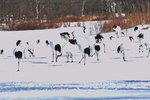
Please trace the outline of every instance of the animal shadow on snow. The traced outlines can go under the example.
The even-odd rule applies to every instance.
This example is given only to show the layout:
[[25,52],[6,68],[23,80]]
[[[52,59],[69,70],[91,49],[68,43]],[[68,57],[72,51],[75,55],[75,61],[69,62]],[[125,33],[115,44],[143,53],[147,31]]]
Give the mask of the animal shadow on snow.
[[47,66],[54,67],[56,67],[65,66],[62,64],[54,63],[56,64],[52,63]]
[[115,58],[110,58],[110,60],[114,61],[112,62],[128,62],[130,60],[127,58],[126,57],[125,61],[121,58],[123,57],[113,57]]
[[144,60],[146,57],[144,56],[136,56],[134,57],[129,57],[130,61],[129,59],[130,62],[135,62]]
[[33,58],[27,58],[30,59],[47,59],[47,57],[35,57]]
[[42,61],[20,61],[23,62],[34,64],[48,64],[48,62]]
[[24,62],[34,64],[48,64],[48,61],[43,61],[43,59],[47,59],[47,57],[37,57],[33,58],[24,59],[20,62]]
[[134,62],[141,61],[146,57],[144,56],[136,56],[134,57],[128,57],[127,56],[126,61],[123,61],[121,57],[110,58],[113,60],[118,60],[120,62]]
[[48,62],[38,61],[29,61],[30,63],[35,64],[48,64]]
[[9,56],[5,57],[1,57],[0,59],[10,59],[15,57],[13,56]]

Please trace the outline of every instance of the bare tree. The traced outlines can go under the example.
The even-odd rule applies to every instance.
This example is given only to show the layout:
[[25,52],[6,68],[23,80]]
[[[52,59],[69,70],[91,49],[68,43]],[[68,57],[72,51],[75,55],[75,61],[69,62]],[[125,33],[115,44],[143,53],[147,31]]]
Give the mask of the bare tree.
[[39,20],[41,16],[43,16],[42,14],[40,17],[40,13],[44,10],[46,2],[46,0],[35,0],[35,9],[36,15],[35,19],[38,20]]
[[84,12],[86,0],[83,0],[82,7],[81,16],[84,16]]
[[107,18],[106,14],[110,15],[110,14],[118,12],[119,13],[125,13],[129,15],[135,13],[149,13],[150,11],[150,0],[0,0],[0,17],[6,17],[6,15],[14,15],[14,18],[19,19],[24,15],[26,15],[29,21],[34,19],[39,20],[45,15],[47,15],[47,19],[61,18],[69,15],[78,16],[90,15],[97,14],[105,14],[106,17],[103,18]]

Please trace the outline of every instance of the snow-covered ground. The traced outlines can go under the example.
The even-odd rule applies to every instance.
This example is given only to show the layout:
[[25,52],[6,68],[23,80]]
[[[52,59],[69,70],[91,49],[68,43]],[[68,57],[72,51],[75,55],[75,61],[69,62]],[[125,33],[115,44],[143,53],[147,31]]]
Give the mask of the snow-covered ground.
[[[59,33],[64,32],[68,32],[70,33],[74,31],[75,37],[80,38],[80,43],[86,45],[90,43],[94,43],[94,35],[90,35],[87,31],[84,35],[82,27],[69,27],[71,28],[48,29],[44,30],[14,31],[0,31],[0,50],[3,49],[5,54],[0,55],[0,81],[1,85],[0,92],[0,99],[6,99],[16,98],[14,99],[29,97],[40,97],[44,97],[47,95],[55,97],[59,96],[64,97],[62,96],[75,97],[89,97],[93,95],[93,97],[112,97],[117,96],[115,93],[120,91],[115,90],[112,96],[111,91],[99,90],[94,89],[89,91],[87,90],[83,91],[79,89],[71,90],[68,89],[56,91],[45,90],[37,91],[32,92],[32,91],[27,92],[27,90],[20,91],[15,92],[9,91],[4,91],[7,86],[14,84],[14,89],[15,91],[16,85],[21,84],[26,84],[28,88],[31,85],[25,82],[30,82],[38,88],[38,84],[44,86],[43,84],[48,82],[50,84],[60,84],[60,88],[64,84],[71,84],[76,83],[83,84],[78,86],[84,87],[83,83],[87,83],[89,87],[96,87],[91,83],[98,84],[98,82],[102,82],[101,84],[105,84],[104,82],[108,80],[149,80],[150,72],[149,68],[150,62],[150,58],[146,57],[148,52],[145,48],[143,53],[138,53],[138,46],[139,44],[136,39],[133,43],[128,38],[129,34],[139,34],[137,33],[133,33],[133,29],[129,29],[127,36],[118,38],[114,38],[113,40],[109,41],[109,36],[113,35],[115,36],[114,32],[107,33],[103,34],[104,38],[105,38],[104,42],[106,45],[106,53],[103,52],[103,48],[101,45],[100,57],[100,61],[96,61],[96,56],[92,57],[87,57],[87,61],[86,65],[80,64],[78,63],[82,55],[76,47],[72,48],[72,46],[69,50],[74,50],[74,63],[66,63],[65,51],[69,49],[68,48],[69,47],[63,48],[63,56],[59,58],[57,63],[55,62],[51,62],[52,58],[52,53],[50,48],[45,43],[46,40],[52,41],[55,43],[63,44],[67,41],[60,39]],[[23,45],[27,42],[29,42],[31,46],[35,49],[35,57],[25,58],[27,59],[21,59],[20,72],[17,72],[17,59],[14,57],[13,52],[17,40],[22,40]],[[125,50],[126,62],[123,61],[122,55],[117,53],[117,46],[122,43],[126,44],[125,45]],[[147,43],[150,43],[150,29],[144,30],[141,32],[145,34],[144,38]],[[40,40],[40,44],[35,44],[38,39]],[[125,96],[123,91],[121,91],[122,94],[118,96]],[[83,39],[85,35],[89,41]],[[150,89],[148,83],[146,89]],[[120,87],[125,88],[124,85],[119,85]],[[135,90],[132,96],[136,95]],[[95,95],[91,93],[94,91]],[[150,92],[144,92],[147,94]],[[138,86],[140,87],[140,83]],[[104,87],[104,85],[101,86]],[[35,95],[38,94],[38,96]]]

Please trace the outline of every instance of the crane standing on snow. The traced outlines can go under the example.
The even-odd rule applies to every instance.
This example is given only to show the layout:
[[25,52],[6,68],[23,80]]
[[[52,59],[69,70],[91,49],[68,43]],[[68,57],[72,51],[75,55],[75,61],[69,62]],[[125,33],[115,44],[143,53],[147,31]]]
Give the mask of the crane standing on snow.
[[116,35],[118,39],[119,37],[120,33],[121,34],[125,35],[123,31],[122,33],[122,30],[120,26],[115,25],[111,28],[116,31]]
[[16,48],[14,50],[14,54],[15,56],[18,60],[18,71],[17,69],[18,73],[20,71],[19,66],[20,68],[20,59],[22,59],[23,53],[23,48],[21,46],[21,40],[18,40],[16,43]]
[[117,48],[117,52],[122,54],[124,62],[125,60],[126,62],[125,57],[125,51],[124,44],[122,42]]
[[[61,56],[62,56],[61,49],[61,45],[59,44],[54,44],[51,40],[50,43],[47,39],[46,42],[47,46],[50,46],[52,50],[52,62],[54,62],[54,54],[55,56],[55,60],[57,63],[57,59]],[[58,53],[59,53],[59,54],[58,55]]]

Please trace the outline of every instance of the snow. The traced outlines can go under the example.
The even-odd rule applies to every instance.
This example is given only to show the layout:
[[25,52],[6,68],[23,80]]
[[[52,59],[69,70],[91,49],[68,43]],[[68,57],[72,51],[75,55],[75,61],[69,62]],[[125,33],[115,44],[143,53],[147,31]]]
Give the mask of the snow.
[[[4,49],[4,53],[0,58],[0,81],[41,81],[64,82],[74,82],[83,81],[81,82],[90,81],[113,80],[123,80],[121,79],[129,80],[127,79],[135,80],[133,79],[142,80],[149,79],[149,63],[149,58],[146,58],[147,52],[139,54],[138,51],[138,43],[130,43],[130,42],[127,37],[121,37],[121,39],[115,38],[115,39],[111,41],[108,39],[109,35],[109,33],[107,33],[103,34],[106,39],[105,38],[106,48],[106,53],[100,52],[100,61],[98,62],[96,61],[96,57],[91,58],[87,57],[87,64],[84,66],[83,64],[79,64],[78,62],[81,58],[81,53],[79,53],[78,49],[76,49],[75,62],[73,63],[66,63],[65,52],[63,56],[63,57],[60,58],[58,63],[54,62],[53,64],[51,61],[52,57],[51,59],[52,53],[50,48],[46,46],[45,41],[45,40],[49,40],[55,42],[53,43],[58,43],[63,44],[65,40],[62,40],[59,35],[59,33],[67,31],[67,32],[71,32],[74,31],[75,37],[78,36],[80,37],[81,34],[85,35],[91,42],[94,42],[94,38],[93,41],[94,35],[84,34],[82,31],[83,28],[77,27],[73,27],[69,28],[52,29],[42,30],[37,30],[31,31],[33,30],[25,31],[1,31],[0,34],[0,43],[1,49]],[[27,59],[22,59],[21,62],[21,72],[16,72],[17,65],[17,61],[13,55],[13,49],[15,48],[15,44],[17,40],[21,39],[24,43],[29,41],[29,42],[35,49],[35,57]],[[116,49],[118,45],[122,43],[122,42],[125,43],[126,47],[126,52],[127,62],[123,62],[122,58],[120,54],[117,54]],[[147,38],[149,30],[146,30],[144,34],[145,34],[146,39]],[[36,40],[37,40],[40,39],[40,45],[36,44]],[[84,41],[79,38],[83,43],[87,43],[88,45],[86,38]],[[73,50],[72,48],[69,50]]]
[[[77,48],[75,49],[71,48],[70,50],[74,50],[74,63],[66,63],[65,50],[64,48],[63,56],[58,59],[58,62],[51,62],[52,58],[52,53],[50,48],[45,43],[46,40],[52,41],[55,43],[59,43],[63,45],[66,41],[61,39],[58,33],[65,32],[70,32],[74,31],[75,36],[80,40],[81,44],[90,45],[88,44],[94,43],[94,39],[93,39],[95,35],[88,33],[83,33],[83,27],[71,27],[69,28],[64,28],[52,29],[40,30],[18,31],[0,31],[0,49],[4,49],[4,54],[0,56],[0,82],[49,82],[52,84],[60,84],[75,83],[102,82],[108,80],[149,80],[150,72],[149,68],[150,62],[150,58],[146,58],[148,51],[144,50],[143,54],[138,52],[138,44],[139,46],[138,39],[131,43],[128,37],[130,33],[127,34],[127,36],[113,39],[114,40],[110,41],[108,36],[115,35],[115,32],[103,33],[105,40],[103,41],[106,45],[106,53],[103,52],[103,48],[101,45],[100,57],[100,61],[96,62],[96,56],[92,57],[87,57],[87,61],[86,65],[80,64],[78,63],[81,58],[81,54]],[[69,90],[70,91],[64,90],[58,91],[30,91],[25,93],[25,91],[17,92],[19,94],[15,97],[16,93],[8,93],[2,92],[0,98],[6,98],[4,97],[14,98],[35,97],[39,97],[41,96],[46,97],[49,93],[52,96],[69,96],[85,97],[89,96],[98,97],[102,94],[104,97],[113,96],[117,96],[121,92],[116,90],[114,94],[112,91],[107,91],[103,90],[99,91],[94,91],[95,95],[91,94],[92,90],[91,91]],[[17,72],[17,59],[13,55],[13,51],[15,47],[16,40],[22,40],[24,45],[28,41],[35,50],[35,57],[28,58],[24,59],[21,59],[20,72]],[[123,62],[122,55],[117,53],[117,48],[121,43],[125,43],[125,50],[126,62]],[[143,30],[144,35],[146,43],[150,43],[150,34],[149,36],[150,29],[146,30]],[[36,40],[40,39],[40,45],[36,44]],[[131,96],[137,95],[136,93],[132,93]],[[26,95],[18,95],[20,94],[24,94]],[[119,96],[122,96],[124,92],[123,93]],[[86,38],[83,37],[88,37]],[[68,46],[67,49],[68,51]]]
[[100,82],[96,83],[92,82],[88,83],[70,84],[54,84],[42,82],[23,82],[17,83],[19,82],[7,83],[3,83],[3,86],[5,86],[5,88],[0,87],[2,92],[0,96],[0,99],[3,100],[20,100],[18,99],[25,100],[69,100],[94,100],[92,99],[101,100],[138,100],[136,99],[141,100],[149,99],[150,97],[149,89],[146,87],[149,86],[150,81],[103,81],[105,82]]

